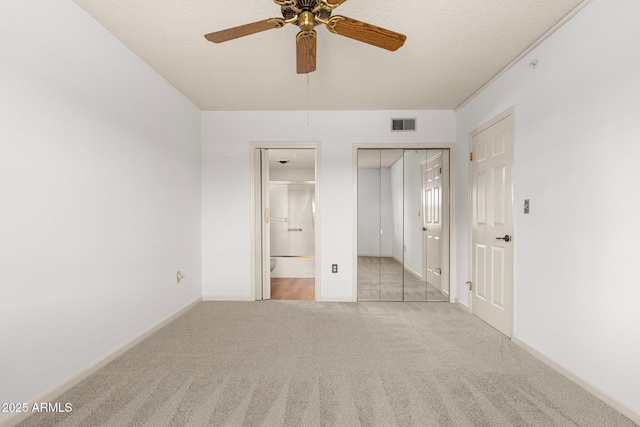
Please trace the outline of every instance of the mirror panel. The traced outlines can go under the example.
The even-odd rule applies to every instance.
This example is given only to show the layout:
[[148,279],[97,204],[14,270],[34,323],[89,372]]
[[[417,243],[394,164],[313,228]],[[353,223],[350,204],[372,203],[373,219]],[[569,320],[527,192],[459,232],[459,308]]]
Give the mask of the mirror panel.
[[426,160],[426,150],[406,150],[403,158],[404,168],[404,187],[403,196],[405,225],[403,238],[405,249],[404,267],[406,272],[405,277],[405,288],[404,299],[408,301],[427,301],[426,290],[425,252],[423,230],[424,215],[422,174],[421,169]]
[[402,202],[403,194],[403,174],[402,170],[403,160],[403,149],[382,149],[381,154],[381,164],[380,168],[381,180],[381,235],[380,268],[381,272],[380,295],[380,301],[402,301],[404,288],[404,271],[403,234],[404,222]]
[[382,201],[381,192],[381,150],[358,150],[357,193],[357,252],[358,256],[357,275],[357,297],[359,301],[380,301],[380,279],[381,218]]

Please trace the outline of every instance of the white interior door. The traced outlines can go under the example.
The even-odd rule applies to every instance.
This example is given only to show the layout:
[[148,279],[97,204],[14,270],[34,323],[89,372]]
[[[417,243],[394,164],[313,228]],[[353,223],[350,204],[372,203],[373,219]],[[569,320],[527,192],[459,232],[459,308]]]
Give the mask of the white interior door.
[[270,194],[269,159],[269,154],[268,149],[260,149],[261,175],[261,218],[261,230],[261,258],[262,280],[262,299],[266,300],[271,298],[270,269]]
[[512,180],[513,158],[513,115],[509,115],[472,136],[472,289],[472,309],[473,313],[506,335],[511,337],[513,286],[512,236],[513,226],[513,193]]
[[442,234],[443,230],[442,223],[442,182],[443,170],[442,159],[443,161],[442,151],[437,151],[434,156],[432,151],[428,151],[428,156],[431,156],[423,166],[423,173],[424,181],[423,186],[424,195],[423,199],[425,203],[423,219],[426,244],[426,278],[428,283],[435,288],[441,291],[443,290],[442,285]]

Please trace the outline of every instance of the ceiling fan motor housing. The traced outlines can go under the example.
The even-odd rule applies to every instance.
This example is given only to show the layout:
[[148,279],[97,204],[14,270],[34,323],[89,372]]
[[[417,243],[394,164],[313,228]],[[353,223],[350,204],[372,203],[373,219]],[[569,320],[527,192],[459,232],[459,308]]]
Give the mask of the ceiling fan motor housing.
[[[319,0],[296,0],[293,6],[282,6],[281,9],[282,15],[285,20],[290,20],[295,18],[299,18],[293,23],[298,26],[299,26],[302,31],[309,32],[322,21],[326,21],[331,17],[332,10],[322,6],[322,2]],[[315,19],[318,18],[320,22]]]
[[320,3],[319,0],[299,0],[297,1],[296,2],[296,6],[301,9],[303,10],[310,11],[314,8]]
[[308,32],[312,31],[316,24],[315,17],[312,12],[304,11],[299,16],[297,24],[303,32]]

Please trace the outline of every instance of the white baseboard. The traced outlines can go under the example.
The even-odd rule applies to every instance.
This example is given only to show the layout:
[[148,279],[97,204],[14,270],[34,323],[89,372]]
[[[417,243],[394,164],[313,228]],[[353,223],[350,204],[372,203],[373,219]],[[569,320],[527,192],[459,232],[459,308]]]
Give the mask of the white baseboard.
[[587,391],[630,419],[635,423],[640,425],[640,413],[635,410],[625,403],[620,401],[603,390],[596,385],[578,375],[572,371],[516,337],[512,337],[512,341],[517,345],[525,350],[542,362],[583,388]]
[[461,301],[457,298],[455,298],[455,304],[457,305],[465,311],[469,313],[471,313],[471,307],[465,303]]
[[[425,280],[422,275],[416,272],[410,268],[405,265],[404,267],[404,271],[405,271],[412,275],[412,276],[420,281],[425,281]],[[400,261],[397,262],[401,263]]]
[[253,301],[250,296],[246,295],[240,296],[218,295],[203,295],[202,297],[202,301]]
[[345,302],[349,302],[349,303],[353,302],[357,302],[357,300],[355,301],[352,299],[348,297],[323,297],[319,302],[335,303],[340,302],[340,303]]
[[[82,369],[28,403],[28,407],[31,408],[37,403],[46,402],[53,402],[61,395],[101,369],[152,334],[166,325],[192,308],[202,300],[198,298],[149,328],[94,363]],[[29,417],[33,413],[27,412],[13,414],[0,420],[0,427],[11,427],[15,426]]]

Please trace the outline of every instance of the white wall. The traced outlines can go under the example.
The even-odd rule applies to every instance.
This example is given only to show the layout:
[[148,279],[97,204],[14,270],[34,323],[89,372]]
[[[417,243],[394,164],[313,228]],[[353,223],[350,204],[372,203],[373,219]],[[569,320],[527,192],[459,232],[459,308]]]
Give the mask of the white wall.
[[270,278],[315,278],[315,260],[312,258],[301,258],[279,257],[273,257],[276,261],[275,269],[270,272]]
[[380,181],[380,190],[381,196],[378,202],[380,209],[380,223],[379,227],[380,231],[380,245],[378,253],[382,256],[388,257],[392,255],[393,226],[392,219],[392,201],[391,178],[391,171],[389,167],[380,169],[381,178]]
[[[354,143],[446,143],[454,140],[454,112],[448,111],[311,111],[307,122],[307,111],[295,112],[202,112],[202,166],[203,170],[202,193],[203,238],[202,245],[203,267],[203,296],[248,298],[250,294],[250,142],[319,142],[319,219],[321,238],[321,259],[320,283],[322,300],[353,300],[353,274],[352,257],[355,250],[352,239],[353,231],[354,186],[352,152]],[[390,133],[390,117],[418,117],[418,132]],[[336,262],[339,266],[339,272],[332,275],[330,266]]]
[[357,252],[359,256],[381,256],[382,252],[382,243],[384,235],[379,232],[383,227],[382,221],[383,215],[383,209],[390,209],[390,205],[383,206],[382,199],[384,197],[388,200],[390,195],[383,192],[383,176],[382,169],[378,168],[358,168],[358,176],[357,181],[358,189],[357,196],[358,218],[357,228],[358,234]]
[[[515,107],[515,228],[514,232],[515,274],[515,337],[565,367],[640,414],[640,285],[640,222],[637,218],[640,207],[640,169],[637,165],[640,158],[640,30],[637,19],[640,14],[640,3],[636,0],[596,0],[457,113],[457,198],[458,296],[466,301],[465,281],[469,280],[467,199],[468,191],[468,136],[471,131],[509,107]],[[531,215],[523,215],[522,208],[524,198],[531,198]],[[540,60],[536,70],[527,65],[534,59]]]
[[[358,168],[358,175],[358,256],[376,256],[389,257],[393,256],[393,245],[398,238],[395,233],[395,227],[393,215],[395,211],[392,174],[391,168]],[[399,239],[401,240],[401,233]]]
[[269,177],[270,181],[315,181],[315,169],[271,169]]
[[[72,2],[65,0],[2,1],[0,12],[0,226],[0,402],[29,402],[103,357],[201,296],[200,266],[200,111]],[[176,270],[182,270],[187,276],[181,285],[176,285]]]

